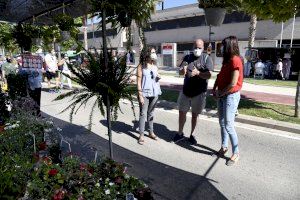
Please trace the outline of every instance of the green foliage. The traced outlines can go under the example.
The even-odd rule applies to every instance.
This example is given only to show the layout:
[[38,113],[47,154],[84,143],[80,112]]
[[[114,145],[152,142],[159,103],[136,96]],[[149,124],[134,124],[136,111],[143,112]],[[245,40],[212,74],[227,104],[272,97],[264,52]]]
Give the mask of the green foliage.
[[27,51],[30,50],[30,49],[32,45],[31,37],[26,32],[23,25],[20,22],[19,24],[15,26],[12,32],[13,36],[20,47]]
[[26,75],[18,74],[10,74],[7,76],[8,88],[8,93],[10,97],[10,98],[15,99],[19,97],[23,97],[27,96],[27,77]]
[[2,46],[11,53],[15,51],[18,47],[12,33],[13,29],[13,26],[11,24],[5,23],[0,23],[0,45]]
[[62,31],[70,31],[75,27],[80,27],[82,25],[79,20],[76,20],[76,24],[74,20],[70,15],[64,14],[60,14],[56,16],[55,17],[53,20],[58,26],[58,28]]
[[51,51],[53,42],[56,40],[54,39],[60,38],[60,32],[57,26],[43,26],[41,30],[42,31],[42,35],[44,43],[43,44],[43,48],[47,51]]
[[239,0],[242,10],[250,14],[256,14],[258,18],[265,19],[270,19],[274,21],[275,22],[283,22],[288,20],[294,16],[294,13],[298,12],[300,7],[300,3],[299,0],[284,0],[286,1],[278,0]]
[[215,7],[225,8],[229,6],[228,1],[224,0],[198,0],[199,4],[199,7],[202,8],[217,8]]
[[100,12],[99,15],[100,19],[101,17],[101,12],[105,7],[108,22],[112,22],[113,26],[115,27],[125,25],[127,27],[131,22],[131,20],[134,20],[139,27],[147,27],[149,21],[151,17],[151,14],[155,12],[156,2],[157,4],[158,0],[149,0],[145,1],[137,0],[122,0],[108,1],[104,1],[100,3],[96,0],[91,0],[93,9],[91,10],[95,13],[96,13]]
[[33,173],[33,177],[28,186],[29,197],[32,199],[96,199],[125,199],[127,193],[133,193],[137,199],[144,199],[151,200],[152,198],[150,189],[143,183],[134,177],[125,174],[126,169],[123,165],[111,160],[104,160],[100,163],[80,163],[80,159],[76,158],[67,157],[64,161],[63,165],[55,165],[50,162],[43,162],[37,170]]
[[1,199],[17,199],[24,196],[27,184],[30,179],[34,161],[32,156],[34,151],[34,143],[32,135],[35,135],[35,140],[37,144],[43,141],[43,130],[52,126],[47,123],[47,122],[37,117],[32,110],[35,103],[27,98],[21,98],[21,99],[13,101],[13,106],[14,110],[12,111],[11,116],[5,128],[6,130],[0,134],[1,145],[0,146],[0,195]]
[[[129,68],[126,64],[126,58],[124,57],[119,58],[117,61],[114,61],[111,55],[109,55],[108,61],[108,68],[105,68],[103,54],[96,54],[94,55],[88,52],[85,56],[86,66],[73,65],[69,64],[70,71],[74,74],[74,77],[70,77],[70,76],[66,74],[71,80],[77,83],[84,88],[74,90],[58,96],[55,100],[60,100],[68,97],[72,97],[71,104],[62,111],[63,112],[70,109],[70,121],[72,121],[73,115],[93,97],[97,97],[96,98],[93,108],[98,107],[101,112],[103,116],[105,115],[104,108],[107,104],[107,100],[109,99],[111,111],[114,112],[114,118],[116,121],[117,113],[119,109],[119,99],[129,99],[132,104],[133,109],[132,96],[134,90],[128,87],[132,73]],[[91,110],[90,117],[89,129],[91,129],[91,121],[93,114],[94,109]]]

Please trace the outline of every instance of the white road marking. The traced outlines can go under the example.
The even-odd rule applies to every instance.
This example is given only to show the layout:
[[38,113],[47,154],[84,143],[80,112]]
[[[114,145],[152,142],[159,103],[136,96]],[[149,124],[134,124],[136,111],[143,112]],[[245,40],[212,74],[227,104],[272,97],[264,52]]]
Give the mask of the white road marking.
[[[252,131],[254,133],[260,132],[261,133],[272,135],[289,139],[298,140],[300,141],[300,135],[289,133],[287,132],[283,133],[279,133],[262,130],[255,128],[246,127],[241,125],[238,125],[238,123],[236,123],[235,127]],[[199,119],[200,118],[203,120],[213,122],[219,124],[218,119],[214,118],[209,118],[202,116],[204,115],[199,115]],[[173,114],[177,114],[178,116],[178,111],[176,110],[165,110],[162,108],[157,108],[157,110],[170,113]],[[188,117],[191,117],[191,113],[189,111],[187,114]]]

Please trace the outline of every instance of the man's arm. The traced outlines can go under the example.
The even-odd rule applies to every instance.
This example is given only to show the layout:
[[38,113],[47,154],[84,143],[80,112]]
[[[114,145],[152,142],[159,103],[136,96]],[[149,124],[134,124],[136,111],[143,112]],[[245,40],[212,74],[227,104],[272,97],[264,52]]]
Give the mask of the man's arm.
[[192,72],[192,75],[190,76],[198,76],[203,79],[210,79],[211,77],[211,72],[213,69],[213,64],[210,56],[207,55],[208,57],[207,56],[205,64],[207,71],[202,72],[195,68],[194,69]]

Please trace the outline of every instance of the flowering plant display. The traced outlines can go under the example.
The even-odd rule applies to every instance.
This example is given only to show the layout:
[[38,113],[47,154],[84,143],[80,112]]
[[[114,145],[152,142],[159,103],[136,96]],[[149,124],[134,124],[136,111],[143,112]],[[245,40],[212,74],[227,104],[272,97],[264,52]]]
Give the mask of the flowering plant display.
[[43,199],[41,198],[58,200],[67,199],[125,199],[127,194],[131,193],[138,199],[153,199],[149,188],[141,181],[133,177],[126,174],[126,167],[112,160],[104,160],[100,163],[81,163],[78,157],[68,157],[64,159],[63,164],[57,164],[46,162],[42,162],[39,168],[35,170],[28,186],[29,199]]

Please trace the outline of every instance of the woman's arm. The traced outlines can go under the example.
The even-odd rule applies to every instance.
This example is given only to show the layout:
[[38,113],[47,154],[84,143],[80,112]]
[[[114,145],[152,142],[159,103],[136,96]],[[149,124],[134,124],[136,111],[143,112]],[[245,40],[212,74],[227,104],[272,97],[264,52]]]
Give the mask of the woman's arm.
[[142,89],[142,67],[140,63],[137,68],[137,84],[138,98],[141,104],[143,104],[144,100],[143,102]]
[[231,91],[236,85],[238,81],[239,75],[239,70],[234,70],[231,74],[231,83],[221,91],[220,92],[218,96],[221,97],[230,93],[231,93]]

